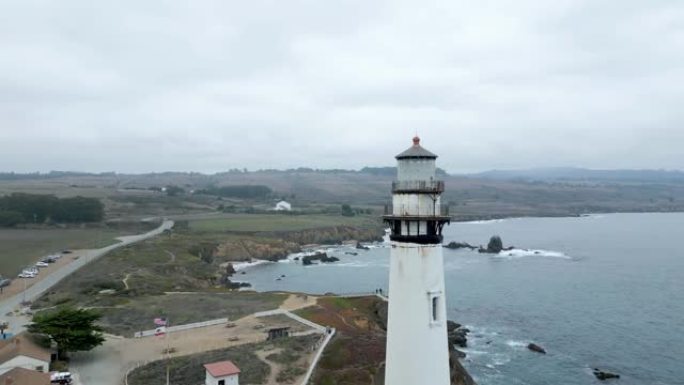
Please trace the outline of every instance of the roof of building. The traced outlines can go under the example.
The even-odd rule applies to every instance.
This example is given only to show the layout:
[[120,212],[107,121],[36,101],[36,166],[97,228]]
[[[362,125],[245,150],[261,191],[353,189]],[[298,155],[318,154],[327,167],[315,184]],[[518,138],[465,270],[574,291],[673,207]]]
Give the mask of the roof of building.
[[51,382],[50,374],[27,369],[18,367],[0,375],[0,385],[49,385]]
[[217,362],[209,364],[204,365],[205,369],[214,377],[221,377],[239,374],[240,370],[233,362],[229,361],[220,361],[222,362]]
[[432,159],[436,159],[438,156],[432,153],[424,148],[420,145],[420,138],[417,136],[413,138],[413,144],[410,148],[396,156],[396,159],[422,158]]
[[40,360],[49,363],[51,360],[52,352],[48,349],[41,347],[31,340],[25,333],[22,333],[11,339],[0,341],[0,363],[3,363],[12,359],[18,356],[25,356]]

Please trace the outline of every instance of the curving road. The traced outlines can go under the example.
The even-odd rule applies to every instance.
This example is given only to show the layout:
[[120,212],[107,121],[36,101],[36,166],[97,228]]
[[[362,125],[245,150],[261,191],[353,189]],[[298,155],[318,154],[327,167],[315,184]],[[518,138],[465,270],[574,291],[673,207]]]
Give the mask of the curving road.
[[147,233],[135,235],[118,237],[119,243],[114,244],[98,249],[81,250],[77,251],[79,258],[74,260],[55,271],[41,280],[37,282],[26,290],[4,300],[0,301],[0,318],[9,322],[10,326],[7,332],[16,334],[22,332],[25,328],[25,324],[29,322],[28,317],[19,315],[7,316],[5,315],[19,308],[22,300],[32,301],[41,295],[62,280],[74,272],[88,263],[95,260],[113,250],[156,236],[173,227],[175,221],[169,220],[164,220],[162,224],[157,228]]

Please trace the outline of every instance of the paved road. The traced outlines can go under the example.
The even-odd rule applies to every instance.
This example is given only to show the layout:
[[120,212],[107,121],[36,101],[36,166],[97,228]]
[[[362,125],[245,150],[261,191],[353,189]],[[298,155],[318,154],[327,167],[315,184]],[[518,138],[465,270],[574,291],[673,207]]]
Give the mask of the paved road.
[[25,329],[24,325],[30,321],[24,316],[6,316],[6,314],[12,312],[19,307],[24,298],[29,302],[37,298],[60,281],[86,264],[118,248],[156,236],[173,227],[174,222],[170,220],[165,220],[159,227],[147,233],[143,234],[119,237],[120,242],[100,249],[85,250],[79,251],[81,257],[55,271],[40,281],[36,282],[33,286],[29,287],[25,292],[21,292],[14,296],[0,301],[0,317],[10,323],[10,327],[7,332],[16,334],[21,332]]

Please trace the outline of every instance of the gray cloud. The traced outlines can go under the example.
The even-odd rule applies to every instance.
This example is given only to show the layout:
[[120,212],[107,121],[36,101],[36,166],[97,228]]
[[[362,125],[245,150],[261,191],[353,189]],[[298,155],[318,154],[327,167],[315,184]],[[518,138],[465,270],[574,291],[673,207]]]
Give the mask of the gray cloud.
[[684,6],[678,1],[611,0],[418,2],[414,1],[291,1],[119,2],[5,0],[0,7],[0,171],[68,170],[138,172],[172,170],[219,171],[235,167],[262,168],[298,167],[345,168],[392,164],[392,156],[406,147],[417,129],[429,149],[441,155],[440,163],[450,171],[565,165],[604,168],[683,168],[684,114],[680,106],[684,93]]

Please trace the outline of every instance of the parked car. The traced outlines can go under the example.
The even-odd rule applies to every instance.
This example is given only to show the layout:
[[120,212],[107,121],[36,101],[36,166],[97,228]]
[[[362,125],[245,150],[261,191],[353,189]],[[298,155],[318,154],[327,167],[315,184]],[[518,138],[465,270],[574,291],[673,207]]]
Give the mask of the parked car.
[[56,384],[71,384],[72,382],[72,376],[70,372],[55,372],[51,373],[51,383]]
[[23,272],[18,275],[19,278],[34,278],[36,275],[32,273],[27,272]]
[[5,279],[0,277],[0,287],[5,287],[10,285],[11,281],[10,279]]
[[48,263],[40,261],[41,262],[37,262],[35,266],[39,268],[43,267],[47,267],[49,266]]

